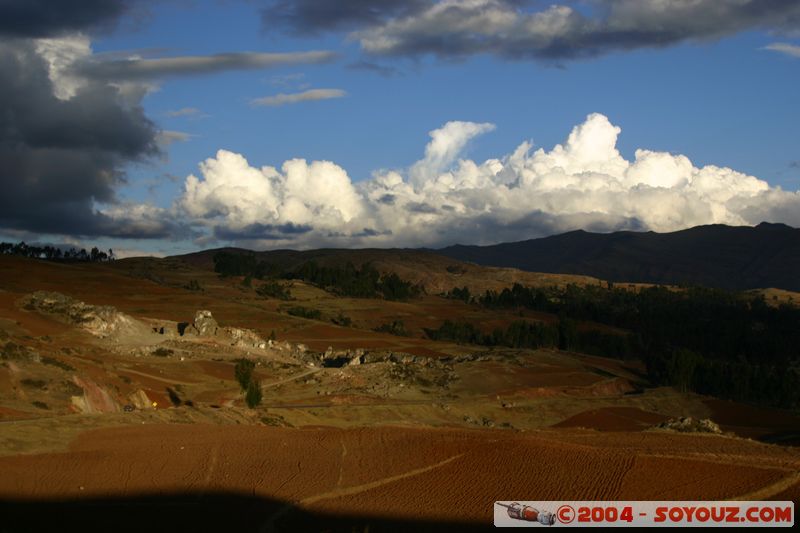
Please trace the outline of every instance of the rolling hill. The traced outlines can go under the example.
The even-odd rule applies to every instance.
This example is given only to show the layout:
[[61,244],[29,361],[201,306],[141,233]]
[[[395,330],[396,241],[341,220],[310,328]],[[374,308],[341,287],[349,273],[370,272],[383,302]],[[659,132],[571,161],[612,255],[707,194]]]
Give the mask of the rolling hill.
[[609,281],[669,284],[692,284],[736,290],[772,287],[796,291],[800,289],[800,230],[781,224],[762,223],[755,227],[734,227],[723,225],[707,225],[670,233],[636,232],[592,233],[580,230],[544,238],[487,246],[473,246],[457,245],[437,250],[439,254],[458,260],[487,266],[516,268],[529,271],[592,276]]

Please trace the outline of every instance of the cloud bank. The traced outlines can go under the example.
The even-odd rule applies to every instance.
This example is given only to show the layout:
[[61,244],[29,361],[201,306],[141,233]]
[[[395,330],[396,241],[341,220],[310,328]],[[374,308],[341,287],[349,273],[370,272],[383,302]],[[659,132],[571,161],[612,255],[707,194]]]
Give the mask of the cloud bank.
[[350,39],[359,42],[363,50],[371,54],[415,57],[429,54],[450,60],[477,54],[488,54],[511,59],[565,60],[603,55],[610,52],[671,46],[685,42],[711,40],[754,29],[791,33],[800,30],[800,3],[793,0],[610,0],[543,2],[528,0],[363,0],[341,3],[278,0],[262,11],[265,28],[286,27],[297,33],[318,33],[324,31],[351,31]]
[[[145,115],[141,100],[161,77],[194,75],[234,69],[264,68],[276,65],[327,61],[334,56],[331,52],[267,53],[236,53],[189,57],[108,59],[118,54],[93,54],[89,37],[69,30],[113,22],[128,4],[120,2],[76,2],[70,17],[60,20],[49,16],[48,5],[58,14],[67,2],[0,1],[0,14],[15,15],[23,25],[12,36],[4,25],[7,20],[0,16],[0,190],[0,229],[69,235],[104,236],[127,238],[184,238],[191,233],[170,210],[126,202],[116,194],[126,180],[125,169],[130,165],[156,159],[170,143],[188,140],[190,135],[179,131],[161,130]],[[191,116],[197,111],[187,107],[172,116]],[[97,4],[96,14],[89,9]]]
[[93,28],[106,28],[112,25],[127,11],[132,7],[133,1],[119,0],[83,0],[77,1],[49,0],[1,0],[0,5],[0,35],[16,37],[46,37]]
[[728,168],[711,165],[697,168],[686,156],[638,149],[632,162],[624,159],[615,147],[621,130],[601,114],[592,114],[573,129],[564,143],[547,150],[532,150],[532,145],[525,141],[508,155],[479,162],[458,158],[469,141],[495,128],[490,123],[450,122],[432,132],[423,158],[406,169],[376,172],[371,179],[354,183],[343,168],[329,161],[288,160],[279,167],[254,167],[242,155],[223,150],[200,164],[200,176],[187,176],[182,194],[175,204],[175,213],[214,237],[257,247],[376,246],[437,246],[457,243],[489,243],[530,238],[580,228],[603,232],[623,229],[669,231],[705,224],[753,225],[765,220],[800,226],[800,193],[772,188],[764,181]]
[[503,0],[442,0],[413,10],[410,14],[394,17],[356,31],[351,36],[369,53],[385,55],[414,56],[429,54],[445,58],[456,58],[482,53],[513,59],[533,59],[560,60],[596,56],[616,51],[669,46],[684,42],[716,39],[752,29],[793,30],[800,28],[800,2],[780,0],[707,0],[677,1],[651,0],[600,0],[590,3],[591,11],[577,9],[565,4],[555,4],[535,10],[521,9],[519,1]]

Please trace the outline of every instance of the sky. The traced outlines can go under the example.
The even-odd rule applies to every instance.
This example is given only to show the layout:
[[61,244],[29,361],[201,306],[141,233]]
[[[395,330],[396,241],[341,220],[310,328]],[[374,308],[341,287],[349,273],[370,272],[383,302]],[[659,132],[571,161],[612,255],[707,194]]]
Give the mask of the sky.
[[346,2],[270,0],[82,0],[0,0],[0,240],[113,248],[117,256],[169,255],[229,245],[256,249],[338,247],[426,247],[518,241],[579,229],[602,232],[625,230],[669,232],[704,224],[755,225],[764,221],[800,227],[800,103],[800,0],[353,0]]

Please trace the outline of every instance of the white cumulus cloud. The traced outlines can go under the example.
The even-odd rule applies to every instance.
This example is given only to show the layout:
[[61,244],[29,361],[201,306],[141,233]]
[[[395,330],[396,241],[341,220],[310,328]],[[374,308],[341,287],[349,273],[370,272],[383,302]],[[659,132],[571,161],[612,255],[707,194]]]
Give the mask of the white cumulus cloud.
[[223,149],[200,165],[200,177],[189,175],[176,208],[195,225],[203,227],[218,239],[245,242],[254,246],[439,246],[457,242],[482,244],[530,238],[579,228],[603,231],[626,229],[672,231],[703,224],[753,225],[765,220],[800,226],[800,193],[770,187],[767,182],[726,167],[694,165],[686,156],[643,149],[636,150],[633,161],[626,160],[615,147],[622,130],[597,112],[572,129],[565,142],[547,150],[524,142],[509,154],[481,162],[459,158],[468,141],[495,128],[491,123],[451,122],[432,132],[423,158],[406,169],[376,172],[371,179],[354,183],[343,168],[331,162],[292,159],[280,167],[253,167],[243,156]]

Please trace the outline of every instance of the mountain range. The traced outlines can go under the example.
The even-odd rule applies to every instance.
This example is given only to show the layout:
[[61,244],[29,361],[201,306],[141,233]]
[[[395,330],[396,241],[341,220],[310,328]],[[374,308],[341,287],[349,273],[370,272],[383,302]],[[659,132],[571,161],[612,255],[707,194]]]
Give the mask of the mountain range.
[[693,284],[734,290],[771,287],[796,291],[800,290],[800,230],[786,225],[763,222],[756,227],[735,227],[723,225],[706,225],[669,233],[623,231],[603,234],[579,230],[543,238],[486,246],[456,245],[434,251],[450,258],[485,266],[510,267],[528,271],[586,275],[614,282],[634,282],[668,284]]

